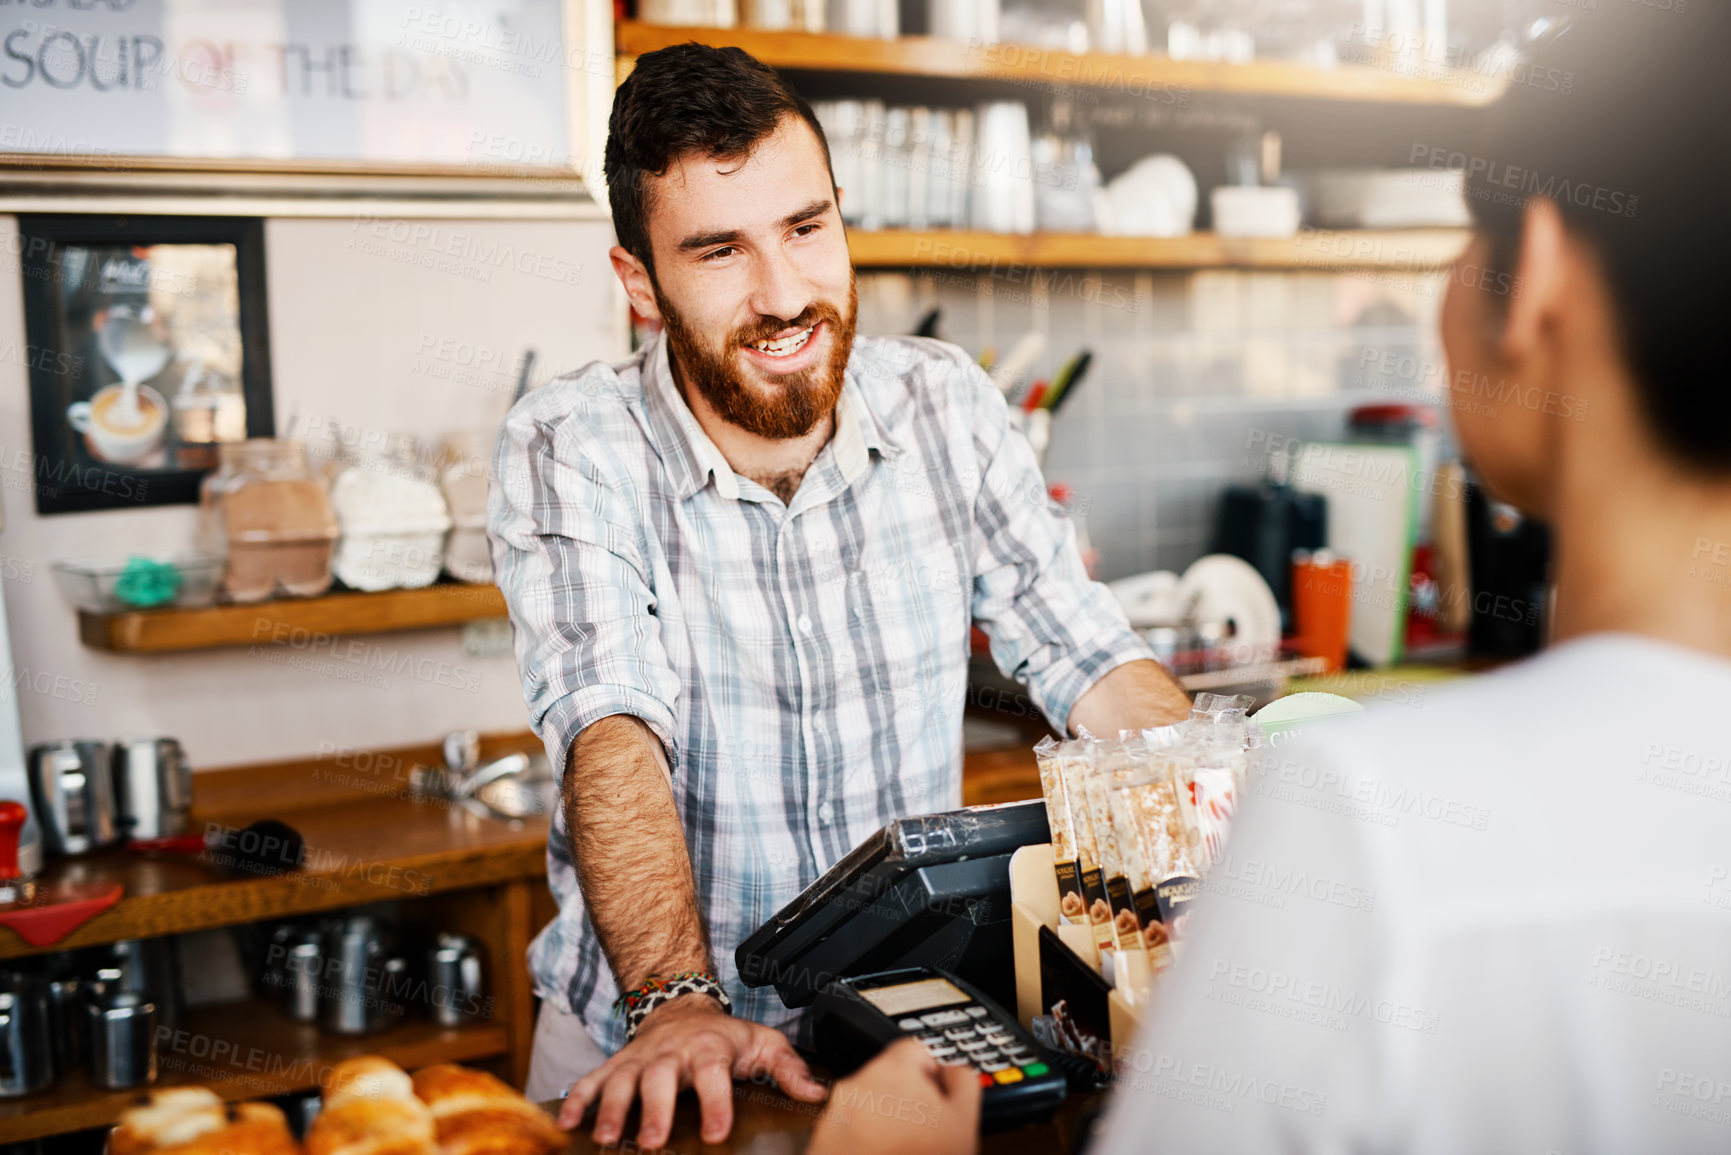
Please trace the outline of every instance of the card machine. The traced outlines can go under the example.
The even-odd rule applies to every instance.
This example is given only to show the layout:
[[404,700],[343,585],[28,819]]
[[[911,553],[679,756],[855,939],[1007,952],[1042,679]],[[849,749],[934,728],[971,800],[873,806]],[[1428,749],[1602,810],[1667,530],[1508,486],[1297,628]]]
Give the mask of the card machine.
[[850,1071],[904,1035],[918,1039],[944,1065],[968,1065],[978,1072],[983,1089],[981,1130],[990,1132],[1048,1119],[1065,1100],[1068,1088],[1064,1074],[1045,1063],[1042,1051],[1012,1015],[953,973],[930,968],[913,968],[836,980],[818,992],[813,1003],[814,1042],[840,1072]]

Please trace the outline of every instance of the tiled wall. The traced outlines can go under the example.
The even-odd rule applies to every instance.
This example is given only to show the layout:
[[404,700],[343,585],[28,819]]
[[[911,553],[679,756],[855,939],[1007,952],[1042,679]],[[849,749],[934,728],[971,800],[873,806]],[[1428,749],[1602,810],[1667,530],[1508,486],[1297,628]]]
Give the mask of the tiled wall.
[[1286,272],[1100,272],[1076,270],[1012,270],[989,276],[941,269],[934,272],[861,274],[859,284],[862,333],[909,333],[931,307],[941,307],[940,335],[977,354],[985,346],[1006,352],[1025,331],[1041,331],[1049,344],[1034,373],[1047,377],[1079,347],[1095,353],[1089,377],[1055,419],[1044,467],[1048,481],[1069,483],[1085,501],[1090,536],[1102,555],[1097,576],[1107,580],[1156,568],[1182,569],[1207,551],[1218,494],[1233,480],[1253,480],[1267,469],[1266,445],[1278,438],[1338,439],[1353,405],[1426,397],[1441,381],[1435,323],[1444,287],[1442,275]]

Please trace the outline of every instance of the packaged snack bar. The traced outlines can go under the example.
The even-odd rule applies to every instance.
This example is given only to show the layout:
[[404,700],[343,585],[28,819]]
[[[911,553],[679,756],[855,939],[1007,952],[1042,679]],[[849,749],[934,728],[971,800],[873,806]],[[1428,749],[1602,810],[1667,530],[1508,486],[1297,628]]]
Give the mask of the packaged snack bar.
[[1064,781],[1064,744],[1049,736],[1034,747],[1051,836],[1055,872],[1059,894],[1060,920],[1066,923],[1083,922],[1086,916],[1086,904],[1083,898],[1076,832]]
[[1093,924],[1097,944],[1111,935],[1111,908],[1106,893],[1096,831],[1086,797],[1086,780],[1091,771],[1095,748],[1099,743],[1091,736],[1085,735],[1080,739],[1060,744],[1062,776],[1076,837],[1082,894],[1085,914],[1074,921]]
[[1140,738],[1132,732],[1116,741],[1096,743],[1084,785],[1089,818],[1093,828],[1110,918],[1106,925],[1095,922],[1095,940],[1100,949],[1139,949],[1143,946],[1140,928],[1127,878],[1122,848],[1111,818],[1108,797],[1111,783],[1131,769]]
[[1119,760],[1101,777],[1107,824],[1111,830],[1123,876],[1123,893],[1121,898],[1113,894],[1109,881],[1108,896],[1114,910],[1114,924],[1121,949],[1147,949],[1149,944],[1143,932],[1144,925],[1159,922],[1151,877],[1140,849],[1138,833],[1125,788],[1151,776],[1151,752],[1138,735],[1134,742],[1124,741]]
[[1221,860],[1248,770],[1248,741],[1251,734],[1247,710],[1253,699],[1248,697],[1201,694],[1194,703],[1191,723],[1193,757],[1190,768],[1187,795],[1181,799],[1187,824],[1191,831],[1197,865],[1204,873]]
[[1185,816],[1192,830],[1197,853],[1197,865],[1205,873],[1223,859],[1225,845],[1238,805],[1242,772],[1243,751],[1235,744],[1213,737],[1196,745]]
[[1156,974],[1169,969],[1174,962],[1177,942],[1183,937],[1184,905],[1197,893],[1199,881],[1179,806],[1178,792],[1168,763],[1152,755],[1146,765],[1138,767],[1110,790],[1109,800],[1118,828],[1128,839],[1127,859],[1143,941]]
[[1206,862],[1202,852],[1197,823],[1193,811],[1195,795],[1194,776],[1199,730],[1208,723],[1186,722],[1145,730],[1141,734],[1150,766],[1155,772],[1171,778],[1180,809],[1181,819],[1192,861],[1200,868],[1205,868]]

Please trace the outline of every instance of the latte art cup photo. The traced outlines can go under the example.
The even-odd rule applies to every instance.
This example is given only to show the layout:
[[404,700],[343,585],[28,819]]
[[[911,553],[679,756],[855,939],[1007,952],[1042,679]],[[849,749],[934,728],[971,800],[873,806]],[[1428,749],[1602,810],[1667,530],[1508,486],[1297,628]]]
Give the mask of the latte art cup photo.
[[100,391],[88,402],[77,402],[67,408],[67,422],[84,436],[94,457],[113,464],[132,465],[140,463],[161,447],[168,414],[168,405],[159,393],[149,386],[136,386],[136,405],[129,410],[125,403],[125,385],[113,383]]

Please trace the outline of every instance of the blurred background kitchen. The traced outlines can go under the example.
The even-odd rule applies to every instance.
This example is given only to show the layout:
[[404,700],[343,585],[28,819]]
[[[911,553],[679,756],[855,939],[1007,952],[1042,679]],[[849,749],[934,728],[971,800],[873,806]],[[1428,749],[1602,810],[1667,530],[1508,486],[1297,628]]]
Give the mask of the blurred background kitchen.
[[[918,333],[958,343],[986,367],[1043,459],[1051,500],[1078,524],[1091,563],[1191,688],[1273,695],[1303,684],[1410,702],[1428,679],[1535,649],[1545,635],[1545,531],[1475,492],[1453,446],[1450,415],[1460,406],[1568,406],[1497,382],[1450,379],[1435,334],[1446,283],[1496,275],[1451,262],[1466,242],[1462,177],[1485,106],[1510,83],[1566,90],[1572,79],[1528,70],[1521,47],[1569,8],[1557,0],[338,0],[0,6],[0,667],[0,773],[41,778],[58,748],[86,778],[121,735],[172,735],[191,770],[196,813],[220,816],[266,796],[285,809],[414,792],[434,765],[462,786],[483,762],[534,746],[484,543],[485,459],[512,400],[591,360],[623,358],[645,334],[615,284],[599,162],[611,92],[638,54],[685,40],[738,45],[787,73],[825,124],[856,263],[863,333]],[[968,693],[970,750],[1007,754],[969,764],[969,801],[1035,796],[1027,706],[985,661]],[[496,950],[518,950],[543,913],[533,787],[471,810],[518,820],[512,840],[466,831],[510,862],[462,885],[514,887],[512,925],[481,926]],[[103,1110],[75,1087],[58,1116],[0,1104],[32,1136],[92,1126]],[[476,1054],[526,1061],[526,1029],[513,1019],[496,1038],[456,1032]],[[149,924],[155,934],[195,928],[185,913]],[[453,898],[456,924],[492,918]]]

